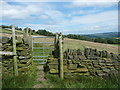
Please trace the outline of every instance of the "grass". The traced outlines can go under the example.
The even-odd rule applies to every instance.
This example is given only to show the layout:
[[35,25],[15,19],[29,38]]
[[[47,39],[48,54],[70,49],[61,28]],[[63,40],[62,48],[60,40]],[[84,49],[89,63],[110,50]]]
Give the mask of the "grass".
[[32,71],[25,74],[24,74],[17,76],[16,76],[5,74],[2,76],[3,80],[2,81],[2,88],[30,88],[36,83],[35,79],[36,81],[36,75],[37,77],[36,72],[36,68],[37,67],[33,66]]
[[[12,31],[7,29],[0,29],[0,33],[12,34]],[[16,34],[23,34],[23,32],[18,30],[16,30]]]
[[98,43],[87,41],[81,40],[71,39],[65,38],[64,41],[64,45],[63,43],[64,47],[64,50],[69,49],[67,48],[72,49],[81,49],[82,50],[87,47],[92,48],[97,48],[95,49],[102,51],[100,50],[105,50],[109,52],[109,53],[112,52],[116,54],[118,54],[118,46],[117,45],[115,46],[116,45],[106,44]]
[[81,43],[80,45],[80,42],[77,42],[64,40],[64,45],[63,43],[64,49],[64,51],[68,49],[79,49],[84,50],[85,47],[86,46]]
[[120,46],[119,44],[112,44],[110,45],[116,46]]
[[[118,76],[114,76],[108,79],[103,79],[99,77],[85,76],[78,76],[74,77],[76,76],[72,77],[65,77],[64,81],[63,79],[62,81],[58,76],[46,74],[46,78],[47,78],[49,83],[53,84],[53,88],[118,88],[119,87],[118,83],[119,84],[120,77]],[[119,81],[118,79],[119,77]]]
[[[31,55],[36,56],[49,56],[49,55],[52,51],[54,49],[33,49],[33,52],[51,52],[49,53],[34,53]],[[33,46],[37,48],[41,48],[45,47],[46,48],[53,48],[53,46],[50,46],[53,44],[47,44],[35,43]],[[45,38],[44,41],[42,41],[44,40],[40,38],[38,39],[37,37],[37,41],[35,38],[34,42],[43,42],[47,42]],[[48,57],[33,57],[33,59],[48,59]],[[33,61],[36,63],[44,62],[44,60],[42,61]]]

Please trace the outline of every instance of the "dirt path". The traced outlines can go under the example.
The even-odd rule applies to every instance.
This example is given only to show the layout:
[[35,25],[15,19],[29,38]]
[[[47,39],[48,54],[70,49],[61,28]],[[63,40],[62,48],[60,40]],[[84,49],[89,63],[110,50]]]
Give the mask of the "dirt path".
[[37,72],[37,76],[38,76],[36,80],[37,80],[38,83],[32,87],[35,88],[52,88],[52,85],[49,84],[45,78],[45,74],[44,71],[43,66],[39,65],[41,66],[37,66],[37,70],[38,68]]
[[[38,82],[41,81],[39,82],[44,81],[45,81],[44,75],[43,66],[37,66],[37,70],[38,68],[37,73],[37,77],[38,75],[37,80]],[[40,83],[41,84],[37,84],[32,87],[34,88],[42,88],[42,84]]]

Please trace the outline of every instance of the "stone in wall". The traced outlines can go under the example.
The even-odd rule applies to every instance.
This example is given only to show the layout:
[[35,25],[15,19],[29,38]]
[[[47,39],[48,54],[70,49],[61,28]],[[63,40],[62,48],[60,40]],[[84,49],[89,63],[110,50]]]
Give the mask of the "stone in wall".
[[[20,37],[16,37],[17,41],[16,39],[17,42],[16,43],[17,56],[17,60],[19,73],[25,73],[26,71],[30,71],[30,69],[32,65],[31,50],[28,45],[27,45],[23,43],[23,39]],[[10,56],[2,55],[2,59],[3,69],[3,73],[8,73],[11,74],[9,73],[13,74],[13,63],[14,59],[13,61],[13,56]],[[13,51],[12,42],[12,38],[10,38],[6,40],[8,42],[4,43],[6,42],[3,42],[2,49],[4,51]]]
[[[102,77],[107,76],[107,77],[112,75],[114,74],[118,74],[120,61],[120,55],[118,55],[111,53],[106,52],[108,51],[102,50],[104,51],[99,51],[96,49],[89,48],[85,48],[84,51],[82,51],[79,49],[77,50],[69,49],[64,52],[64,62],[67,61],[67,64],[63,65],[65,66],[64,71],[65,75],[89,75]],[[51,63],[50,65],[49,59],[46,65],[48,69],[47,70],[47,71],[52,73],[53,74],[55,73],[56,75],[55,70],[59,74],[58,70],[59,72],[59,65],[58,63],[51,66],[53,67],[50,67]],[[51,59],[50,61],[53,62],[55,61]],[[58,68],[55,68],[56,67]]]

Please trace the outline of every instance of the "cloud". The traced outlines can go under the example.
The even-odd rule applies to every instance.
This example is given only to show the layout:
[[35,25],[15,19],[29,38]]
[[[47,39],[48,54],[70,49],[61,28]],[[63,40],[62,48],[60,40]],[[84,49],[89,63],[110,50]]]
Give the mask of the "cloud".
[[119,0],[74,0],[74,2],[73,0],[71,4],[66,6],[67,7],[71,8],[78,7],[83,7],[81,8],[88,7],[101,7],[101,8],[105,7],[109,7],[114,5],[118,5],[117,4]]
[[39,24],[24,24],[24,25],[32,28],[33,29],[37,29],[35,30],[41,29],[45,29],[50,31],[54,33],[59,32],[57,31],[62,31],[63,30],[63,26],[57,25],[51,25]]
[[[0,9],[0,12],[3,12],[3,21],[7,22],[8,23],[13,23],[22,27],[23,26],[27,26],[37,30],[40,29],[45,29],[53,32],[62,31],[65,33],[74,33],[78,34],[83,33],[88,33],[101,32],[113,30],[117,30],[117,26],[118,12],[117,10],[112,10],[110,9],[109,11],[105,10],[101,10],[100,8],[93,9],[89,9],[89,8],[85,10],[80,8],[81,7],[86,4],[84,4],[81,6],[77,1],[73,1],[72,3],[68,3],[64,5],[73,5],[73,3],[79,4],[77,7],[79,7],[79,10],[80,11],[76,11],[76,8],[68,8],[62,7],[63,4],[60,3],[58,6],[54,5],[56,3],[36,3],[30,2],[22,3],[24,2],[14,3],[13,2],[9,3],[4,1],[2,1],[2,9]],[[95,6],[99,4],[100,4],[99,7],[103,4],[99,3],[89,3],[88,0],[85,0],[85,1],[90,4],[88,6]],[[110,2],[109,5],[107,3],[105,4],[109,6],[115,5],[114,4],[112,1],[110,5]],[[83,0],[80,1],[84,3]],[[61,6],[60,8],[60,9],[57,7]],[[67,10],[69,11],[64,11]],[[27,0],[23,0],[25,1]],[[87,5],[85,6],[87,7]]]
[[109,24],[109,23],[105,24],[102,24],[104,25],[98,24],[99,25],[92,24],[94,25],[89,25],[81,26],[75,29],[74,28],[74,32],[72,29],[66,29],[62,32],[64,33],[69,34],[90,34],[95,33],[108,32],[117,32],[118,30],[118,26],[117,28],[118,25],[113,23]]
[[35,13],[36,13],[41,10],[41,9],[34,5],[29,5],[25,6],[21,5],[11,5],[6,2],[3,1],[2,4],[2,6],[3,18],[12,19],[29,19],[27,18],[31,19],[30,18],[32,19],[31,15]]
[[118,19],[118,11],[116,10],[112,10],[114,11],[109,11],[100,13],[87,15],[83,16],[76,16],[72,17],[72,19],[70,23],[77,24],[91,24],[95,23],[108,22],[113,21]]
[[47,19],[50,18],[46,15],[42,15],[41,14],[40,19]]
[[[40,19],[51,19],[51,21],[47,20],[49,21],[46,21],[47,25],[48,24],[59,24],[65,21],[64,20],[65,15],[61,12],[57,10],[56,10],[49,5],[50,4],[44,3],[30,3],[32,2],[25,4],[23,2],[19,3],[16,5],[12,4],[12,5],[7,2],[3,1],[2,2],[2,6],[3,6],[1,10],[3,13],[3,21],[4,19],[13,20],[20,20],[20,21],[28,19],[32,20],[33,19],[42,20]],[[43,22],[41,21],[39,21],[41,22]],[[44,23],[45,21],[43,21]]]
[[74,0],[5,0],[3,1],[16,2],[72,2]]

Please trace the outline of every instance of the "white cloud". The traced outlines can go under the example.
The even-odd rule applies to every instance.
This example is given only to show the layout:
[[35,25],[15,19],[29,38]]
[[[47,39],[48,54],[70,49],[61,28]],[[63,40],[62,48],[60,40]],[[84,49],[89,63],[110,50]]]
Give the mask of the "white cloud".
[[116,2],[120,0],[1,0],[3,1],[16,2],[70,2],[74,1],[79,2],[102,2],[100,1],[105,2]]
[[63,33],[70,34],[70,33],[73,34],[88,34],[97,33],[110,32],[117,32],[118,31],[118,27],[117,24],[106,24],[102,25],[98,24],[100,25],[93,25],[95,24],[91,25],[81,26],[73,30],[69,29],[63,31]]
[[101,8],[105,7],[109,7],[115,5],[117,5],[119,0],[75,0],[71,3],[72,4],[65,6],[70,8],[77,7],[84,7],[82,8],[87,7],[103,7]]
[[74,16],[71,21],[70,23],[77,24],[86,24],[99,23],[104,22],[117,21],[118,17],[118,11],[116,10],[112,11],[109,11],[96,14],[92,14],[84,16]]
[[22,6],[18,5],[11,5],[6,2],[3,1],[2,4],[2,6],[3,18],[12,19],[26,19],[31,18],[31,15],[35,13],[36,13],[41,10],[41,9],[34,5],[30,5],[24,6],[20,5]]
[[3,1],[16,2],[72,2],[74,0],[3,0]]
[[26,24],[24,25],[32,28],[33,29],[37,29],[35,30],[42,29],[43,29],[51,31],[51,32],[55,33],[59,31],[59,32],[63,30],[64,27],[59,25],[51,25],[39,24]]
[[48,19],[50,17],[46,15],[42,15],[41,14],[40,19]]
[[[23,5],[23,3],[21,4],[22,3],[15,5],[13,4],[11,5],[6,2],[3,1],[3,9],[0,10],[1,13],[3,10],[3,16],[5,20],[7,20],[11,19],[11,21],[13,20],[17,22],[17,20],[22,20],[23,18],[23,22],[20,21],[22,26],[23,25],[33,28],[31,29],[46,29],[54,32],[59,31],[63,31],[67,33],[68,32],[75,33],[93,32],[97,32],[103,30],[109,30],[107,31],[117,28],[117,26],[118,12],[117,10],[111,11],[107,11],[99,13],[99,9],[94,10],[90,11],[90,10],[75,12],[76,11],[72,10],[74,12],[69,15],[69,19],[66,19],[67,15],[60,11],[55,8],[51,7],[49,4],[45,3],[28,3]],[[85,0],[89,7],[90,6],[94,6],[98,5],[100,7],[102,6],[101,2],[99,3],[89,3],[88,0]],[[72,6],[74,2],[74,5],[79,4],[76,6],[80,7],[84,7],[85,4],[81,5],[79,5],[83,3],[80,3],[76,1],[75,0],[72,4]],[[107,5],[108,6],[114,5],[114,3],[112,2],[108,4],[106,3],[103,4],[103,7]],[[73,16],[77,14],[87,14],[89,15],[79,16]],[[95,12],[98,11],[98,13],[94,14],[91,13],[94,12]],[[76,29],[69,29],[70,27],[74,28]],[[33,24],[37,21],[38,24]],[[85,26],[81,26],[83,24],[85,24]],[[27,22],[28,24],[23,24]],[[80,0],[82,1],[84,0]],[[43,22],[42,20],[43,18]],[[19,23],[18,25],[20,25]],[[77,27],[75,27],[76,25]],[[78,27],[79,25],[80,27]],[[103,25],[104,24],[106,25]]]
[[[45,3],[32,3],[24,4],[23,2],[18,4],[21,4],[19,5],[11,5],[4,1],[2,1],[2,6],[4,7],[0,10],[3,11],[3,19],[9,19],[14,20],[12,19],[17,20],[17,19],[20,20],[24,19],[22,20],[31,19],[29,20],[35,19],[39,19],[37,20],[42,19],[46,19],[50,18],[52,20],[47,22],[49,24],[57,24],[63,22],[64,20],[65,15],[61,12],[57,10],[54,10],[49,4]],[[22,5],[23,4],[25,5]]]
[[74,11],[68,14],[69,18],[70,16],[81,15],[86,15],[96,13],[98,13],[102,10],[100,9],[94,9],[96,8],[89,10],[82,10]]

